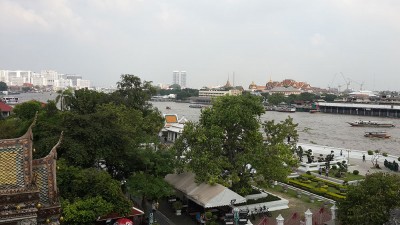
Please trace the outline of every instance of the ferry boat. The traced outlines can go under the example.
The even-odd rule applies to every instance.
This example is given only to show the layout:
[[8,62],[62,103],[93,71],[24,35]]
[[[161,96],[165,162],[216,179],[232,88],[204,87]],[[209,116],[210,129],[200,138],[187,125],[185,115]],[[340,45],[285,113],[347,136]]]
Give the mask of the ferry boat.
[[192,104],[188,106],[191,108],[203,108],[207,106],[204,105],[196,104]]
[[1,99],[3,103],[4,102],[5,104],[9,104],[11,105],[20,103],[19,102],[19,98],[17,97],[13,97],[7,96],[5,97],[4,97]]
[[296,108],[292,107],[280,107],[276,109],[276,111],[281,112],[293,113],[296,112]]
[[310,109],[309,113],[317,113],[321,111],[318,109]]
[[392,127],[396,126],[391,122],[377,121],[364,121],[360,120],[358,121],[350,122],[346,122],[348,123],[352,126],[365,127]]
[[385,131],[374,131],[372,132],[365,132],[364,136],[367,137],[374,138],[372,137],[381,138],[390,138],[390,134],[389,136]]

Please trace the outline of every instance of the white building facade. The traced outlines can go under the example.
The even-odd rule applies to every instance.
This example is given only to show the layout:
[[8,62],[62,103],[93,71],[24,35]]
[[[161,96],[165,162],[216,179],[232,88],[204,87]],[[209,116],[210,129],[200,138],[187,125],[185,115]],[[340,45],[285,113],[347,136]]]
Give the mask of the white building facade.
[[173,80],[172,84],[176,84],[180,85],[182,89],[187,87],[186,80],[187,75],[186,71],[173,71]]
[[56,71],[52,70],[42,70],[39,74],[31,71],[19,70],[0,70],[0,81],[5,82],[9,86],[23,86],[27,84],[34,86],[44,87],[48,87],[57,90],[62,90],[68,88],[74,88],[79,89],[86,88],[90,88],[90,80],[83,80],[81,75],[61,74]]

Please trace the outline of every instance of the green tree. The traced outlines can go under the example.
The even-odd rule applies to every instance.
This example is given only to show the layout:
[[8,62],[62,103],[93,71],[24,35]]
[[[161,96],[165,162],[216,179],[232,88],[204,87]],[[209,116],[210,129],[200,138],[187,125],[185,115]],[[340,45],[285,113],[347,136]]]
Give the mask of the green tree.
[[56,105],[59,104],[60,104],[60,107],[61,111],[64,111],[68,109],[69,100],[70,100],[73,95],[73,90],[69,88],[70,89],[62,90],[58,90],[57,92],[58,96],[57,94],[55,101]]
[[326,95],[321,98],[323,99],[327,102],[332,102],[339,96],[332,94],[324,94]]
[[292,118],[288,116],[288,118],[276,124],[274,120],[264,122],[263,126],[265,134],[265,140],[264,145],[265,150],[264,157],[258,159],[258,164],[267,164],[270,166],[261,166],[256,170],[260,173],[263,174],[266,179],[271,180],[277,180],[282,181],[292,172],[292,168],[296,168],[298,165],[298,160],[295,156],[297,148],[298,137],[297,128],[298,124],[294,123]]
[[235,190],[242,194],[248,193],[251,187],[249,182],[252,176],[252,170],[246,165],[253,164],[254,158],[261,157],[263,151],[262,138],[261,132],[259,132],[260,126],[259,116],[264,113],[264,109],[262,105],[261,98],[250,95],[243,95],[241,96],[225,96],[217,98],[213,102],[213,107],[203,110],[200,119],[199,123],[190,123],[186,125],[182,136],[178,140],[175,145],[178,155],[178,164],[181,170],[188,169],[196,174],[196,180],[200,182],[206,182],[211,184],[218,183],[228,186],[232,186]]
[[19,137],[23,135],[26,131],[30,124],[29,121],[24,121],[18,118],[12,118],[8,117],[8,118],[4,120],[0,120],[0,139],[7,139]]
[[62,201],[62,205],[64,218],[65,223],[70,225],[93,224],[98,217],[102,215],[106,215],[112,212],[113,206],[112,204],[106,201],[99,196],[94,196],[96,197],[92,197],[84,199],[78,199],[72,203],[68,200]]
[[298,95],[292,94],[288,96],[287,96],[285,100],[285,102],[289,104],[293,104],[296,100],[300,100],[298,99]]
[[14,116],[19,118],[23,120],[32,120],[35,116],[36,113],[42,110],[43,110],[43,108],[40,102],[33,100],[26,102],[16,105],[13,110]]
[[7,85],[5,82],[0,81],[0,91],[7,91],[8,90],[8,86]]
[[311,102],[315,100],[318,97],[315,94],[307,92],[302,92],[302,93],[298,95],[297,100],[302,100],[307,102]]
[[129,178],[127,182],[128,192],[133,195],[142,197],[142,205],[146,199],[157,200],[171,195],[173,192],[171,186],[165,181],[164,181],[163,177],[157,177],[149,174],[143,173],[136,173]]
[[82,169],[74,166],[68,166],[64,160],[61,160],[58,164],[59,169],[57,170],[58,186],[64,200],[68,200],[70,203],[74,203],[78,199],[85,199],[99,196],[101,198],[112,206],[111,210],[122,214],[128,213],[131,204],[125,197],[121,189],[121,184],[119,181],[115,180],[105,171],[99,169],[93,168]]
[[140,78],[134,75],[126,74],[121,75],[121,80],[117,84],[118,90],[112,94],[115,102],[121,103],[129,107],[133,107],[133,108],[141,110],[145,113],[149,110],[152,111],[152,106],[148,101],[150,100],[152,95],[156,94],[156,90],[151,84],[151,82],[147,81],[142,82]]
[[[243,195],[248,194],[251,189],[251,182],[253,178],[268,179],[285,176],[290,170],[289,166],[284,167],[284,159],[287,159],[287,163],[291,165],[296,161],[293,155],[293,151],[290,144],[282,143],[289,134],[296,138],[297,133],[281,128],[271,128],[271,130],[276,130],[276,134],[270,134],[270,136],[284,137],[280,139],[275,138],[274,141],[264,144],[261,130],[259,117],[264,111],[260,97],[249,95],[243,95],[241,96],[224,96],[216,99],[213,103],[213,107],[208,109],[203,110],[198,123],[190,123],[186,125],[182,136],[177,141],[174,146],[178,155],[177,165],[180,171],[187,170],[193,171],[196,175],[197,182],[206,182],[211,184],[218,183],[232,187],[232,189]],[[280,168],[284,171],[283,175],[278,175],[272,172],[275,167]],[[285,130],[286,134],[277,134]],[[266,163],[267,159],[271,159],[271,163]],[[292,129],[296,128],[293,124]]]
[[181,86],[178,84],[173,84],[169,86],[169,88],[177,90],[181,90]]
[[277,105],[283,102],[285,102],[286,99],[285,98],[284,94],[279,93],[275,93],[268,96],[268,103],[271,105]]
[[400,176],[395,174],[379,173],[374,173],[370,175],[367,175],[364,181],[362,181],[357,185],[349,185],[346,198],[338,202],[338,217],[343,225],[357,224],[362,225],[383,224],[389,220],[390,216],[389,214],[390,210],[400,206]]

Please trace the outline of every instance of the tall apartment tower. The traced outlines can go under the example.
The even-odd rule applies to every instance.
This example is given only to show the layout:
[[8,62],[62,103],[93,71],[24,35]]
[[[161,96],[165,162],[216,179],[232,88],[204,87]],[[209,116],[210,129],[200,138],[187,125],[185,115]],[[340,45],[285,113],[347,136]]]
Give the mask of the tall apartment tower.
[[172,84],[178,84],[179,86],[180,71],[173,71],[173,80]]
[[185,88],[186,88],[186,71],[180,71],[180,85],[182,89]]

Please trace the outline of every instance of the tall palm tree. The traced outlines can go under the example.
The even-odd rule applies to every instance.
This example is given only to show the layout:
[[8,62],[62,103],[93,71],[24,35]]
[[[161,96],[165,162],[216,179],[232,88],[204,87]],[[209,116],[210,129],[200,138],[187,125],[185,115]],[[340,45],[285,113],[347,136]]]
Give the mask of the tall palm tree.
[[58,94],[55,100],[56,101],[56,105],[59,104],[60,104],[60,110],[63,111],[67,110],[68,108],[68,104],[70,99],[73,95],[73,90],[70,88],[63,90],[58,90],[57,93]]

